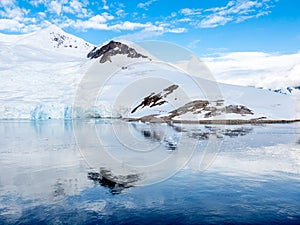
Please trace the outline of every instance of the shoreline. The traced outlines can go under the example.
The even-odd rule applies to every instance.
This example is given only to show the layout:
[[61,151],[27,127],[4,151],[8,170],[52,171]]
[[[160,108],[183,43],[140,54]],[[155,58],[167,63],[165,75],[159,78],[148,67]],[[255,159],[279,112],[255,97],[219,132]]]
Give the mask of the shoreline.
[[169,120],[157,118],[150,118],[128,118],[124,119],[125,121],[132,122],[139,122],[137,121],[143,122],[158,123],[162,123],[189,124],[214,124],[227,125],[248,124],[280,124],[295,123],[300,122],[300,119],[284,120],[257,120],[259,119],[241,120],[232,119],[224,120],[199,120],[195,121],[191,120]]
[[129,122],[143,122],[156,123],[179,124],[205,124],[227,125],[250,124],[281,124],[296,123],[300,122],[300,119],[283,120],[263,120],[259,119],[241,120],[234,119],[222,120],[174,120],[168,119],[152,118],[154,117],[148,118],[118,118],[104,117],[100,118],[96,117],[98,118],[87,118],[65,119],[50,119],[42,120],[20,119],[0,119],[0,122],[35,122],[33,123],[40,122],[61,121],[65,122],[69,122],[97,120],[119,120]]

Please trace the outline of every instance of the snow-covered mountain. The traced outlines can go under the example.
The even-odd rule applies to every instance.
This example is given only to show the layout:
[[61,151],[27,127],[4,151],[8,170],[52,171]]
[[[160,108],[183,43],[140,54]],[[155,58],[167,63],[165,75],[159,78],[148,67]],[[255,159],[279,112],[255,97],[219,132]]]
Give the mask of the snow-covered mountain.
[[[37,53],[34,51],[40,51],[43,56],[46,51],[49,55],[53,54],[72,55],[80,53],[83,55],[93,47],[90,43],[87,42],[82,39],[70,34],[66,33],[60,28],[54,25],[52,25],[47,28],[29,34],[19,35],[12,35],[0,34],[1,47],[2,53],[12,53],[16,56],[23,56],[21,51],[25,51],[25,53],[30,53],[27,49],[31,50],[32,54],[27,55],[27,60],[32,59],[33,53]],[[57,52],[56,49],[61,49]]]
[[[136,64],[132,64],[114,74],[107,83],[105,87],[98,96],[93,113],[88,115],[95,117],[103,115],[126,118],[157,121],[177,121],[206,120],[207,122],[213,120],[249,120],[255,121],[262,120],[284,120],[295,119],[295,111],[294,102],[289,96],[260,89],[255,88],[223,84],[197,77],[191,79],[189,75],[168,64],[163,64],[159,62],[145,62]],[[95,65],[93,71],[98,71],[103,68],[101,63]]]
[[53,118],[63,118],[65,107],[71,107],[77,84],[88,67],[86,55],[94,46],[79,38],[65,32],[53,25],[48,28],[24,35],[0,35],[0,93],[0,119],[34,119],[50,117]]
[[275,89],[270,88],[267,90],[283,94],[291,95],[300,96],[300,86],[296,86],[292,87],[288,87]]
[[[236,86],[218,83],[205,78],[205,69],[201,67],[204,77],[195,76],[191,71],[200,72],[193,68],[194,59],[187,56],[186,61],[179,57],[178,61],[166,62],[164,58],[165,53],[163,48],[156,49],[144,47],[127,41],[112,41],[97,47],[65,32],[56,26],[51,26],[45,29],[30,34],[20,35],[0,35],[0,119],[30,119],[35,120],[55,118],[62,119],[96,117],[118,117],[134,119],[193,120],[221,120],[225,119],[238,120],[290,120],[296,118],[293,101],[289,96],[249,87]],[[176,52],[171,52],[177,59]]]
[[300,85],[300,52],[286,54],[257,52],[233,52],[231,53],[226,53],[214,55],[213,57],[207,57],[203,59],[214,75],[216,80],[225,83],[247,86],[251,86],[281,93],[300,97],[300,91],[298,90]]

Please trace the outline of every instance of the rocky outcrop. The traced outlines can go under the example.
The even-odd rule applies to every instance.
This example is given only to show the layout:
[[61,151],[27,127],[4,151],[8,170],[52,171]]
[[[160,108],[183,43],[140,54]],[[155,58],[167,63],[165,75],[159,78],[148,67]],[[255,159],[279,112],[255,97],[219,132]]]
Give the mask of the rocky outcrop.
[[87,58],[93,59],[100,58],[100,63],[111,62],[113,62],[112,61],[111,57],[119,54],[124,55],[125,55],[129,58],[148,58],[148,56],[143,55],[139,53],[134,49],[120,42],[117,42],[112,40],[107,44],[99,48],[95,47],[94,48],[93,50],[88,53]]
[[300,86],[296,86],[292,87],[288,87],[277,89],[272,89],[270,88],[267,90],[282,94],[289,95],[293,95],[297,93],[299,93],[300,89]]
[[208,118],[224,114],[230,114],[228,113],[238,114],[242,116],[248,114],[253,115],[253,113],[251,110],[244,106],[235,105],[231,105],[223,107],[220,107],[220,100],[218,100],[216,105],[215,102],[210,103],[209,101],[205,100],[196,100],[188,103],[183,106],[178,108],[178,109],[171,111],[168,117],[171,119],[177,116],[180,116],[190,112],[190,113],[197,114],[204,114],[204,118]]
[[81,42],[63,33],[52,31],[49,33],[50,37],[50,41],[54,48],[75,48],[75,49],[79,48],[90,49],[91,47],[89,43],[85,42]]
[[[220,99],[215,101],[201,100],[197,100],[191,101],[176,109],[166,113],[166,115],[152,115],[144,116],[143,119],[153,120],[154,122],[156,116],[159,116],[159,119],[169,121],[186,114],[191,113],[195,115],[203,115],[204,118],[210,118],[221,115],[228,114],[237,114],[242,116],[255,114],[250,109],[245,106],[241,105],[230,105],[224,106],[224,100]],[[143,101],[132,110],[131,113],[135,113],[138,110],[142,108],[147,107],[151,108],[155,106],[160,106],[168,102],[167,101],[166,97],[174,92],[179,86],[174,84],[166,88],[162,91],[156,94],[152,93],[148,96],[143,99]]]
[[156,94],[155,93],[151,93],[149,96],[145,97],[143,101],[130,112],[133,113],[137,111],[140,107],[143,108],[147,106],[152,107],[161,105],[167,102],[168,101],[164,100],[165,98],[175,90],[178,88],[178,85],[172,85],[167,88],[166,87],[163,91]]

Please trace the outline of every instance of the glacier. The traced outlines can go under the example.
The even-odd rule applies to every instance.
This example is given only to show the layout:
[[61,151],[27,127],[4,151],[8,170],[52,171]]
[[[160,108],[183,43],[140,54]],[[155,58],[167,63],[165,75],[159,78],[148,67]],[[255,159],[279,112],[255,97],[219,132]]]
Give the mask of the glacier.
[[[183,105],[188,102],[182,97],[186,94],[189,100],[206,99],[209,87],[218,90],[218,100],[223,99],[226,105],[244,105],[251,109],[256,114],[243,116],[230,114],[226,115],[226,119],[253,119],[267,116],[268,119],[283,119],[290,120],[299,118],[295,108],[299,102],[285,95],[255,88],[218,83],[206,75],[207,69],[199,68],[192,68],[195,64],[193,56],[181,57],[180,53],[177,57],[181,59],[170,62],[159,60],[163,57],[154,49],[142,44],[138,45],[127,41],[121,41],[143,55],[147,55],[147,58],[139,59],[130,58],[125,60],[126,55],[122,54],[111,56],[112,62],[99,63],[99,59],[87,59],[87,54],[95,48],[92,44],[67,33],[55,26],[51,26],[45,29],[30,34],[18,35],[8,35],[0,34],[0,58],[1,62],[0,69],[0,119],[21,119],[32,120],[102,118],[106,117],[117,118],[138,117],[158,113],[167,115],[170,110]],[[175,93],[170,97],[179,98],[177,102],[169,99],[169,104],[150,108],[145,107],[134,115],[128,113],[132,107],[152,92],[158,92],[165,88],[158,80],[163,80],[180,85],[182,91],[177,93],[181,99]],[[86,106],[77,105],[75,101],[78,92],[84,92],[87,96],[92,93],[97,96],[92,102],[88,102]],[[109,67],[115,68],[114,72],[105,83],[105,86],[98,86],[97,82]],[[187,114],[179,118],[189,120],[195,115]],[[142,84],[141,79],[148,79],[149,83]],[[93,73],[90,80],[85,80],[89,73]],[[187,73],[187,69],[193,72],[194,77]],[[215,118],[213,119],[224,119],[223,115]],[[199,115],[196,119],[205,119]],[[199,77],[199,69],[203,75]],[[158,82],[151,83],[151,79]],[[195,80],[200,86],[195,85]]]

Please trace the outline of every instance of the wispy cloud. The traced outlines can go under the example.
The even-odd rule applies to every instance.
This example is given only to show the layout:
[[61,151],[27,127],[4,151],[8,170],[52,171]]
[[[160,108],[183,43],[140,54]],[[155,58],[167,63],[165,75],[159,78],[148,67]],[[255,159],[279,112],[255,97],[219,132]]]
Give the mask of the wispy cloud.
[[205,11],[213,13],[209,15],[200,22],[199,26],[205,28],[215,27],[224,25],[229,22],[232,21],[239,23],[244,21],[255,17],[259,17],[268,13],[269,11],[270,10],[265,11],[264,5],[265,5],[264,1],[258,2],[260,1],[230,1],[225,7],[215,8],[209,9]]
[[[24,33],[34,31],[42,28],[46,26],[50,23],[58,23],[58,25],[66,27],[68,21],[70,25],[76,21],[69,19],[67,15],[71,15],[79,18],[83,18],[92,17],[91,11],[87,9],[89,2],[85,0],[57,0],[53,1],[47,0],[34,0],[27,2],[32,6],[28,8],[19,7],[20,2],[13,0],[1,0],[0,5],[0,15],[1,23],[0,30],[6,30],[12,32],[22,32]],[[43,6],[45,9],[44,11],[36,12],[33,8]]]
[[144,40],[147,39],[160,36],[166,33],[172,33],[177,34],[181,33],[186,32],[186,29],[181,27],[176,28],[172,28],[170,24],[168,24],[164,23],[155,25],[151,23],[144,27],[143,29],[139,30],[136,32],[124,35],[121,35],[116,38],[123,39],[128,39],[134,41]]
[[87,17],[89,14],[87,9],[86,8],[86,3],[79,2],[78,0],[71,0],[68,5],[63,6],[63,11],[71,14],[75,14],[79,17]]
[[184,8],[179,11],[179,12],[184,15],[187,16],[196,15],[200,15],[203,13],[200,13],[204,10],[200,9],[196,9]]
[[[110,30],[116,32],[125,31],[134,32],[143,36],[158,36],[167,33],[182,33],[186,32],[191,28],[211,28],[224,25],[230,23],[239,23],[252,18],[257,18],[268,14],[270,9],[271,3],[277,0],[232,0],[220,7],[204,9],[200,8],[183,8],[172,12],[167,15],[162,14],[155,17],[150,17],[146,11],[154,2],[161,3],[156,0],[145,0],[137,4],[137,8],[133,10],[128,8],[127,4],[106,0],[97,1],[77,0],[31,0],[26,4],[21,4],[21,1],[13,0],[1,0],[0,5],[0,15],[1,23],[0,30],[15,32],[29,32],[44,27],[49,23],[53,23],[61,27],[70,27],[82,31],[86,31],[90,29],[99,30]],[[120,35],[134,35],[126,33]],[[30,7],[24,8],[29,3]]]
[[105,10],[109,10],[109,6],[107,5],[107,1],[106,0],[102,0],[103,6],[104,11]]
[[129,38],[132,40],[139,40],[156,36],[159,36],[165,33],[181,33],[186,32],[186,29],[182,27],[178,27],[174,28],[170,24],[157,22],[156,24],[149,22],[143,23],[137,22],[125,21],[117,23],[111,23],[109,22],[115,18],[108,14],[103,13],[102,15],[98,15],[93,17],[86,21],[80,20],[75,21],[70,21],[72,27],[83,30],[88,29],[108,30],[113,31],[131,31],[135,33],[133,33],[124,35],[120,35],[119,38]]
[[34,22],[36,22],[36,21],[32,16],[31,18],[27,16],[30,12],[30,10],[18,6],[16,1],[14,0],[1,0],[0,5],[0,30],[6,30],[16,32],[21,32],[26,28],[26,24]]
[[201,40],[197,39],[192,41],[186,46],[191,49],[195,49],[197,46],[199,42],[200,44]]
[[14,18],[15,20],[19,20],[19,21],[23,19],[25,15],[26,15],[31,11],[29,10],[24,8],[18,7],[18,5],[14,2],[16,1],[10,0],[5,0],[0,2],[0,16],[3,17],[10,18]]
[[[140,17],[129,14],[126,10],[126,6],[115,2],[109,5],[109,8],[106,0],[102,0],[100,2],[92,2],[84,0],[56,0],[52,1],[48,0],[38,0],[29,2],[33,8],[45,8],[45,10],[37,13],[32,17],[27,16],[28,12],[24,9],[20,8],[15,0],[4,0],[1,2],[2,6],[2,11],[0,7],[0,16],[5,17],[0,19],[0,30],[6,30],[18,32],[27,32],[42,28],[49,24],[53,23],[63,28],[70,27],[82,31],[92,30],[100,30],[111,31],[122,34],[120,36],[129,35],[139,37],[134,39],[146,38],[163,35],[163,34],[168,33],[179,34],[187,31],[188,29],[175,23],[169,22],[172,17],[174,22],[177,16],[177,12],[173,12],[170,18],[164,20],[148,21],[145,13],[137,12]],[[136,7],[146,9],[157,0],[150,0],[148,1],[139,3]],[[91,3],[101,9],[97,14],[88,7]],[[110,14],[106,11],[111,7]],[[7,17],[8,13],[11,17]]]
[[122,18],[126,16],[128,13],[126,13],[123,9],[119,9],[116,11],[116,15]]
[[19,31],[24,27],[24,25],[18,21],[13,19],[0,19],[0,30],[4,30]]
[[184,8],[179,11],[183,16],[193,18],[193,22],[189,22],[199,28],[212,28],[225,25],[230,22],[239,23],[253,18],[257,18],[266,15],[270,13],[270,9],[272,2],[271,0],[233,0],[228,2],[225,6],[205,9],[196,9]]
[[62,3],[58,1],[51,1],[49,5],[49,8],[48,8],[50,12],[53,12],[57,14],[58,15],[60,15],[62,11]]
[[69,26],[68,25],[82,30],[91,29],[105,30],[109,30],[109,28],[107,24],[107,22],[114,19],[114,16],[111,15],[105,12],[104,13],[96,15],[92,17],[87,20],[83,20],[79,19],[75,21],[71,20],[66,22],[65,26]]
[[10,6],[14,5],[15,1],[13,0],[1,0],[0,5],[4,7],[6,6]]
[[207,16],[205,19],[201,20],[199,26],[203,28],[211,28],[219,26],[224,25],[230,21],[234,20],[233,19],[232,17],[223,16],[215,14],[214,14]]
[[150,5],[157,1],[158,0],[148,0],[150,1],[142,2],[138,3],[137,7],[139,8],[143,8],[143,9],[147,10]]
[[49,11],[50,13],[54,13],[58,16],[61,16],[62,13],[75,15],[78,17],[85,17],[89,16],[89,14],[87,8],[88,2],[84,1],[82,2],[78,0],[57,0],[55,1],[38,1],[38,4],[34,2],[32,4],[36,6],[41,4],[45,6],[48,12]]

